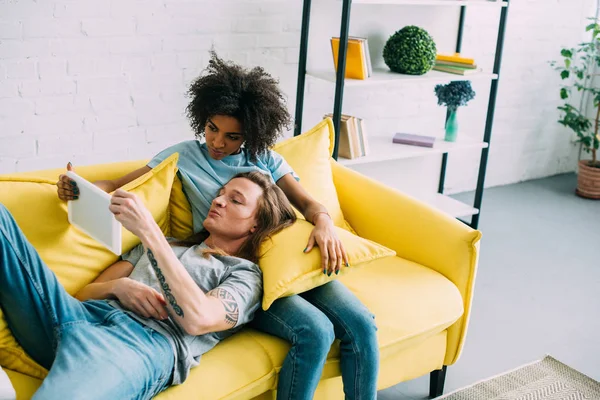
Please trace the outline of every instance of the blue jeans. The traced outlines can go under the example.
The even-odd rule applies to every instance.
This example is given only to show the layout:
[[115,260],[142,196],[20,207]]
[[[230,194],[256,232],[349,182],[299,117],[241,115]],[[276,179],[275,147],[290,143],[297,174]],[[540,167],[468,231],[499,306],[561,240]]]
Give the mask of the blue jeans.
[[255,328],[286,340],[292,344],[279,375],[277,391],[277,400],[311,400],[319,382],[330,347],[336,337],[340,342],[340,365],[346,400],[374,400],[377,396],[377,381],[379,366],[379,352],[374,317],[355,295],[339,281],[333,281],[301,294],[279,299],[266,311],[259,310],[252,323]]
[[43,262],[35,250],[27,240],[6,208],[0,203],[0,303],[8,324],[16,339],[30,356],[49,372],[33,399],[149,399],[161,391],[169,384],[174,362],[173,351],[165,336],[142,325],[123,312],[112,307],[104,301],[91,301],[81,302],[69,295],[60,284],[53,273]]

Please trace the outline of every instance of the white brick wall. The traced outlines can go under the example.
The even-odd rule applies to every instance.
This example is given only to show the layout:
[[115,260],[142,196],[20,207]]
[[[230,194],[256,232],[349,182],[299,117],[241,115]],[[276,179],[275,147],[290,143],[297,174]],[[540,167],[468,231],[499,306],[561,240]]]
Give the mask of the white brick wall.
[[[206,66],[209,50],[213,45],[221,56],[252,66],[260,64],[279,78],[293,113],[302,0],[234,0],[218,1],[142,0],[102,0],[68,1],[0,0],[0,173],[60,167],[70,161],[77,165],[150,157],[169,144],[193,137],[184,115],[187,85]],[[560,46],[578,42],[592,0],[512,0],[488,175],[488,185],[503,184],[575,169],[575,153],[569,142],[569,135],[555,123],[559,80],[546,62],[557,57]],[[370,134],[387,134],[400,130],[434,129],[443,125],[444,110],[436,105],[431,86],[422,85],[409,87],[386,87],[366,92],[346,89],[345,111],[367,117]],[[447,7],[428,8],[375,6],[367,8],[355,5],[350,33],[369,36],[374,64],[382,64],[378,53],[388,35],[406,24],[419,24],[432,32],[441,51],[452,52],[458,9]],[[491,66],[497,11],[475,7],[468,9],[463,52],[475,56],[482,65]],[[310,64],[332,68],[328,37],[338,34],[339,2],[313,2],[311,33]],[[447,186],[451,192],[474,187],[478,154],[469,152],[450,158]],[[464,136],[481,137],[489,82],[474,82],[478,98],[459,114]],[[325,113],[331,111],[333,87],[309,80],[304,127],[312,126]]]

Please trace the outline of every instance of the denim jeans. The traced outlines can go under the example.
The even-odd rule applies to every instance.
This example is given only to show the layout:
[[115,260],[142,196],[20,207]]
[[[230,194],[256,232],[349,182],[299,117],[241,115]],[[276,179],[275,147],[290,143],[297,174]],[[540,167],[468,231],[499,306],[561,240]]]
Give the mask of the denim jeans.
[[340,339],[340,365],[346,400],[374,400],[377,396],[377,380],[379,368],[379,352],[374,317],[355,295],[339,281],[333,281],[301,294],[279,299],[266,311],[258,310],[252,325],[257,329],[287,340],[292,346],[285,359],[279,377],[277,392],[277,400],[311,400],[319,382],[330,347],[335,338]]
[[102,300],[81,302],[69,295],[57,280],[55,275],[43,262],[35,250],[27,240],[6,208],[0,203],[0,303],[8,324],[16,339],[30,356],[49,372],[33,399],[149,399],[164,389],[169,383],[174,361],[173,351],[167,339],[159,333],[140,324],[123,311],[117,310]]

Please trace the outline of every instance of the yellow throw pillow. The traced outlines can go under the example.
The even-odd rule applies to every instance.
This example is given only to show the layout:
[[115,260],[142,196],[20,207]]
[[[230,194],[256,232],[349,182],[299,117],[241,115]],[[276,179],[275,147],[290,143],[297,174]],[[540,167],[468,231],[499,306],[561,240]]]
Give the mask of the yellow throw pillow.
[[[330,161],[333,150],[334,131],[332,120],[328,118],[320,122],[316,126],[300,135],[280,142],[272,148],[284,158],[300,178],[300,183],[311,196],[326,207],[335,225],[345,229],[350,229],[344,219],[334,184]],[[299,218],[305,217],[297,213]]]
[[182,183],[178,176],[176,176],[171,191],[169,207],[171,218],[170,216],[171,223],[170,227],[171,231],[170,236],[182,240],[186,239],[193,235],[193,218],[190,204],[182,189]]
[[[69,293],[73,294],[92,281],[107,267],[119,258],[85,234],[69,224],[67,213],[67,203],[57,198],[55,181],[27,176],[17,175],[15,176],[0,176],[0,202],[8,208],[29,241],[49,268],[56,274],[57,278]],[[140,197],[166,235],[170,234],[169,205],[171,190],[177,169],[178,154],[173,154],[152,170],[121,188]],[[24,351],[17,343],[7,326],[4,317],[0,310],[0,365],[39,378],[45,376],[46,371],[25,355]],[[122,247],[124,252],[129,250],[139,243],[139,239],[124,229]],[[97,169],[102,169],[103,165],[98,165]]]
[[[323,273],[321,266],[321,254],[317,246],[310,253],[304,253],[303,251],[314,225],[302,220],[298,220],[292,226],[285,229],[265,241],[261,249],[261,256],[259,264],[263,274],[263,293],[262,309],[267,310],[276,299],[307,291],[337,278],[334,272],[330,277]],[[372,261],[381,258],[396,255],[394,251],[376,243],[362,238],[351,233],[346,230],[336,227],[336,232],[344,246],[349,262],[349,267],[343,266],[340,271],[340,276],[353,268],[366,266]]]

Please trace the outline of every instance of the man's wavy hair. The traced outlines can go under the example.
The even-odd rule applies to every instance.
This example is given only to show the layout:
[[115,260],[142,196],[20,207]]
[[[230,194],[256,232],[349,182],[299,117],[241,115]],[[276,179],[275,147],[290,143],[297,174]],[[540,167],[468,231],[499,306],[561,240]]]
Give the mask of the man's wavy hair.
[[221,60],[213,49],[208,66],[197,79],[193,81],[188,91],[188,95],[191,99],[186,109],[187,115],[198,138],[205,135],[205,125],[210,117],[218,115],[225,115],[237,118],[242,125],[244,141],[244,145],[251,159],[255,161],[257,156],[267,150],[275,144],[277,139],[282,133],[283,128],[289,126],[291,119],[285,103],[284,96],[279,87],[278,82],[262,68],[258,67],[248,70],[232,62]]

